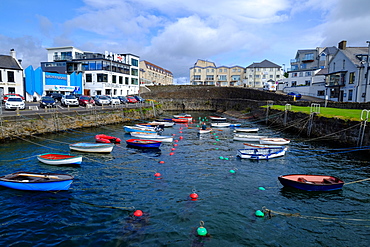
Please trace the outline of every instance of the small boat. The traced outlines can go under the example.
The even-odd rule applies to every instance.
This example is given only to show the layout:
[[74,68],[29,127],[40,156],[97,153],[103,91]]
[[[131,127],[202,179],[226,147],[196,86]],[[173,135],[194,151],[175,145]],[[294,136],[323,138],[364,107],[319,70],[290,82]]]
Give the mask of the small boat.
[[35,191],[53,191],[68,190],[74,178],[73,176],[65,174],[47,173],[18,172],[14,173],[3,176],[0,177],[0,185],[8,188],[20,190]]
[[153,133],[157,133],[157,131],[152,128],[148,128],[147,126],[147,128],[136,126],[124,126],[124,130],[129,133],[130,132],[140,132]]
[[173,118],[192,118],[191,114],[181,113],[180,114],[174,115],[173,114]]
[[259,130],[259,128],[236,128],[235,127],[234,132],[258,132]]
[[82,162],[82,156],[71,155],[67,154],[55,153],[45,153],[43,154],[37,155],[37,158],[40,162],[51,165],[60,165],[77,164],[81,164]]
[[113,148],[115,145],[111,143],[97,143],[81,142],[77,142],[79,143],[70,144],[69,146],[70,150],[78,151],[80,152],[99,153],[108,153],[112,152]]
[[247,143],[243,143],[243,145],[244,145],[248,148],[282,148],[285,146],[277,145],[271,145],[257,144]]
[[216,127],[221,128],[226,127],[230,127],[230,123],[211,123],[211,127]]
[[[186,118],[173,118],[172,121],[176,123],[187,123],[190,121]],[[191,119],[190,120],[191,122]]]
[[230,127],[239,127],[242,125],[238,123],[232,123],[231,122]]
[[258,160],[266,160],[279,157],[284,156],[287,149],[286,147],[282,146],[281,147],[261,148],[251,148],[241,149],[237,150],[237,155],[241,158],[253,159]]
[[224,121],[228,118],[225,117],[213,116],[209,116],[210,119],[216,121]]
[[158,135],[158,133],[154,133],[142,132],[130,132],[131,137],[132,136],[141,135],[156,136]]
[[162,121],[153,121],[146,124],[149,124],[147,125],[156,126],[171,127],[173,127],[175,123],[174,122]]
[[275,145],[285,145],[290,143],[290,140],[285,138],[262,138],[259,140],[260,144]]
[[267,138],[267,136],[252,135],[238,134],[234,134],[233,140],[238,141],[255,142],[259,142],[261,138]]
[[101,143],[114,143],[116,144],[121,142],[121,139],[116,137],[110,136],[103,134],[99,134],[95,136],[95,138],[96,142]]
[[287,175],[282,175],[278,177],[279,180],[282,185],[287,187],[291,187],[302,190],[309,191],[327,191],[338,190],[342,188],[344,184],[344,181],[336,177],[324,175],[317,175],[297,174],[291,174]]
[[207,128],[205,129],[199,128],[198,131],[199,134],[208,133],[210,133],[212,130],[212,128]]
[[130,140],[126,140],[127,145],[130,146],[137,148],[159,148],[162,142],[160,141],[153,140],[135,139],[128,139]]
[[173,137],[171,136],[154,135],[141,134],[131,134],[132,136],[137,138],[140,139],[146,139],[155,140],[163,142],[171,142],[173,141]]

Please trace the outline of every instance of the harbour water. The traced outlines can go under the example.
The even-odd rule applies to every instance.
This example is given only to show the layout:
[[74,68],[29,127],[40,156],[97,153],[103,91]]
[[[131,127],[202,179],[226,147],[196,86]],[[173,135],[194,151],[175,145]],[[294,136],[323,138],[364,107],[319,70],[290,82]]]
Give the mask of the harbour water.
[[[70,190],[57,192],[29,192],[1,188],[0,246],[213,246],[368,246],[370,239],[369,235],[370,219],[368,212],[370,207],[369,186],[370,181],[355,182],[370,177],[370,169],[367,157],[357,152],[343,152],[318,141],[314,142],[276,131],[265,126],[243,120],[232,119],[247,126],[260,128],[259,135],[286,137],[292,140],[286,155],[280,158],[263,161],[254,161],[236,158],[236,150],[244,147],[243,143],[232,140],[233,128],[220,128],[211,133],[198,135],[196,129],[197,123],[187,125],[179,124],[165,130],[163,135],[174,135],[174,143],[163,143],[159,150],[140,150],[127,147],[124,141],[132,137],[124,133],[122,124],[57,133],[0,144],[0,176],[19,171],[65,173],[75,177]],[[106,134],[121,138],[123,143],[116,145],[111,154],[83,154],[83,163],[79,166],[51,166],[39,162],[35,155],[51,152],[70,153],[68,144],[83,141],[94,142],[95,134]],[[342,190],[330,192],[306,192],[282,187],[276,178],[280,175],[293,173],[324,174],[339,177],[349,184],[344,186]],[[196,231],[202,220],[210,236],[198,237]],[[206,112],[191,112],[195,120],[205,119],[212,113]],[[272,216],[256,217],[255,212],[263,208],[271,210]],[[134,210],[142,210],[145,214],[138,218],[133,216]],[[194,191],[199,197],[194,201],[188,196]],[[155,177],[154,173],[160,173],[161,177]]]

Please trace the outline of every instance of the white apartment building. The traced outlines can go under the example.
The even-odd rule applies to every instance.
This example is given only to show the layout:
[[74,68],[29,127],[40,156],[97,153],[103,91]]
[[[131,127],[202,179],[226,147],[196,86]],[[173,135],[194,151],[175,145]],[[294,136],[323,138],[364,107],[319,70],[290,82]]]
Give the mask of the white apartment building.
[[280,66],[274,63],[267,60],[263,60],[262,62],[258,63],[253,63],[247,67],[246,67],[244,75],[244,84],[246,87],[259,88],[263,88],[265,82],[273,82],[277,84],[283,81],[283,74],[284,72]]
[[5,94],[12,93],[20,94],[25,97],[24,87],[23,76],[24,78],[23,69],[20,62],[16,57],[16,53],[13,48],[10,51],[10,55],[0,55],[0,96]]
[[87,52],[71,46],[63,47],[47,48],[48,54],[48,62],[41,63],[43,72],[48,72],[66,74],[71,74],[75,72],[84,74],[82,83],[83,91],[82,89],[83,94],[92,96],[97,95],[123,96],[131,94],[138,94],[139,90],[139,57],[132,54],[118,54],[107,51],[103,53]]

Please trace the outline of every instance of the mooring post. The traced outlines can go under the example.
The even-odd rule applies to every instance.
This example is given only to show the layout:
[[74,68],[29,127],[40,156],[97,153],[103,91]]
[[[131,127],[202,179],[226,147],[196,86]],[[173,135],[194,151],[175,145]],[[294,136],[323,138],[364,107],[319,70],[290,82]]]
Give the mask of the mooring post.
[[365,131],[368,119],[370,110],[369,110],[363,109],[365,110],[362,110],[360,118],[361,120],[361,122],[357,144],[358,147],[362,147],[364,137],[365,133]]
[[285,105],[285,109],[284,120],[283,125],[286,126],[287,122],[287,114],[288,110],[291,110],[291,104],[287,104]]

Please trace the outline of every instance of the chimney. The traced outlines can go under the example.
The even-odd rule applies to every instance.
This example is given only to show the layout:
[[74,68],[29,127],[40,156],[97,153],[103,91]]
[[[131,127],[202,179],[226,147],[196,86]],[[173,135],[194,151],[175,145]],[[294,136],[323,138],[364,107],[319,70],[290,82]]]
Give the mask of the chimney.
[[16,53],[14,49],[12,49],[10,50],[10,54],[15,60],[16,58]]
[[346,49],[346,45],[347,41],[344,40],[342,41],[338,44],[338,48],[342,50],[345,50]]

